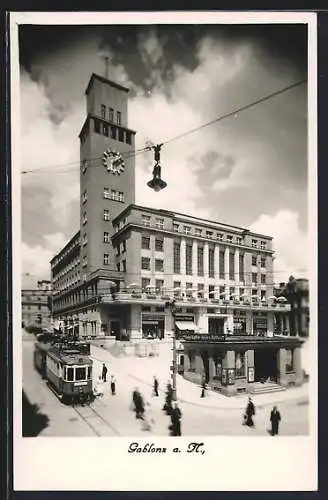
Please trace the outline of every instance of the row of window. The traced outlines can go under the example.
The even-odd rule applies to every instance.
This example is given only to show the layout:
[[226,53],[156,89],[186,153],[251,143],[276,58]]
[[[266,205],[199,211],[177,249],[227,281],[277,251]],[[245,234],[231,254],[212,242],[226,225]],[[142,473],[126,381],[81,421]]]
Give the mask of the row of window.
[[53,278],[53,283],[55,283],[57,282],[71,271],[78,267],[80,265],[80,261],[79,257],[76,257],[73,261],[66,266],[57,274]]
[[[101,105],[101,116],[103,119],[107,119],[109,120],[107,121],[114,122],[114,109],[111,107],[108,108],[108,119],[107,116],[107,110],[106,105],[102,104]],[[121,123],[121,112],[119,111],[117,111],[116,116],[116,122],[120,127]]]
[[[231,235],[222,233],[217,233],[213,231],[208,230],[204,230],[200,228],[193,228],[188,225],[182,225],[177,223],[173,223],[173,231],[177,232],[181,232],[187,235],[193,234],[199,237],[205,237],[211,239],[216,239],[220,241],[225,240],[230,243],[242,244],[244,239],[240,236]],[[259,244],[262,250],[266,250],[267,246],[266,241],[253,239],[251,244],[253,248],[258,248]],[[142,215],[142,221],[144,226],[149,227],[151,226],[151,216],[146,215]],[[164,218],[155,218],[155,227],[162,229],[164,228]]]
[[[155,250],[158,251],[163,252],[164,250],[164,241],[163,237],[156,237],[155,240]],[[141,243],[141,248],[146,250],[150,249],[150,236],[142,236]]]
[[107,124],[98,119],[94,119],[94,132],[100,134],[104,135],[105,137],[109,137],[114,140],[117,140],[121,142],[125,142],[127,144],[131,145],[132,141],[132,135],[130,131],[125,130],[122,128]]

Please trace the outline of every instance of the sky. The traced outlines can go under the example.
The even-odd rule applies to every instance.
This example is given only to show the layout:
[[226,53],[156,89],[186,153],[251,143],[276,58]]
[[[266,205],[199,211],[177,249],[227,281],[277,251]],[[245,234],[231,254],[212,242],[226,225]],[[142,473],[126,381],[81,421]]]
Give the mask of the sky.
[[129,127],[136,131],[136,150],[150,142],[154,144],[169,141],[161,150],[162,176],[169,186],[159,193],[152,192],[146,185],[152,173],[152,155],[149,151],[136,156],[136,204],[173,210],[247,228],[273,236],[275,252],[275,279],[277,283],[287,280],[290,275],[302,277],[307,275],[309,249],[307,227],[307,85],[302,85],[217,123],[177,139],[182,134],[307,77],[307,30],[305,25],[250,25],[44,26],[20,26],[20,82],[22,170],[36,170],[22,175],[22,238],[23,286],[32,286],[37,279],[48,279],[50,275],[50,260],[79,228],[79,133],[86,114],[85,90],[92,72],[105,76],[104,52],[109,56],[109,78],[130,88],[129,113]]

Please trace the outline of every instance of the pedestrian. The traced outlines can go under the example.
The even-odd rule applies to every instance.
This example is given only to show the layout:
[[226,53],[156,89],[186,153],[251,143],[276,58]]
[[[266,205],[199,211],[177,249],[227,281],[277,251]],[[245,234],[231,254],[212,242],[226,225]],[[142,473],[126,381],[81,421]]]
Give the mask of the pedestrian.
[[153,385],[154,395],[158,397],[159,395],[158,390],[159,384],[157,379],[155,375],[154,377],[154,380]]
[[151,431],[153,426],[155,422],[154,420],[153,413],[151,406],[149,402],[146,402],[145,408],[145,412],[143,417],[142,430],[147,431]]
[[135,389],[133,392],[132,399],[133,399],[135,414],[136,412],[136,418],[139,419],[143,419],[144,411],[144,403],[143,398],[138,389],[139,388],[135,388]]
[[107,380],[107,371],[108,371],[106,366],[104,362],[102,368],[102,379],[105,383]]
[[173,397],[173,390],[172,386],[170,382],[168,382],[167,387],[165,401],[163,408],[163,412],[164,410],[168,416],[169,415],[172,413],[173,409],[172,405]]
[[278,435],[279,431],[279,424],[281,420],[281,416],[276,406],[274,406],[272,410],[270,415],[271,429],[271,435],[273,436]]
[[110,385],[111,389],[111,394],[114,395],[116,394],[116,380],[114,376],[115,375],[111,375]]
[[94,396],[97,396],[102,397],[104,393],[103,384],[103,380],[100,374],[94,388]]
[[175,403],[174,407],[171,414],[171,425],[169,428],[171,431],[171,435],[174,436],[181,436],[181,420],[182,414],[180,408],[179,408],[177,403]]
[[204,378],[202,384],[201,398],[204,398],[206,394],[206,382]]
[[244,424],[250,427],[254,427],[255,425],[253,419],[254,414],[255,416],[255,407],[253,403],[251,398],[249,398],[245,413],[244,418]]

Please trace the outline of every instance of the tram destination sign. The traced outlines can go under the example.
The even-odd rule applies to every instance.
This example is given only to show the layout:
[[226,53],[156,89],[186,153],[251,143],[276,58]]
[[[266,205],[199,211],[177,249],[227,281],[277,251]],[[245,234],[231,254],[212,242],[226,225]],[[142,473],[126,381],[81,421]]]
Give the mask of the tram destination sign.
[[205,334],[189,333],[185,333],[181,336],[181,340],[187,341],[206,342],[221,342],[225,341],[225,335],[223,334]]

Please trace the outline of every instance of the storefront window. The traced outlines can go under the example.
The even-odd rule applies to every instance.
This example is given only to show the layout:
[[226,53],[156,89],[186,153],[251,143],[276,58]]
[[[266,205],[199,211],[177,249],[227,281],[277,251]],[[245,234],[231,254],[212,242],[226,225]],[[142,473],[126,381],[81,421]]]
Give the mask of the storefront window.
[[286,372],[292,372],[294,368],[293,365],[293,350],[291,349],[287,349],[286,352]]
[[244,377],[246,376],[245,369],[245,353],[243,352],[241,353],[236,353],[235,362],[235,373],[236,377]]

